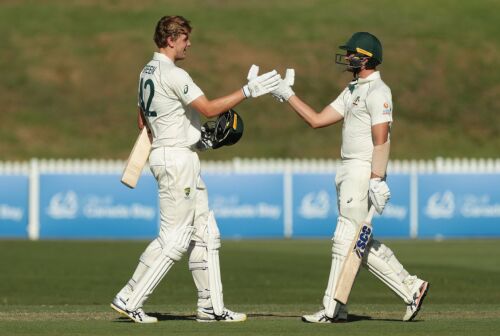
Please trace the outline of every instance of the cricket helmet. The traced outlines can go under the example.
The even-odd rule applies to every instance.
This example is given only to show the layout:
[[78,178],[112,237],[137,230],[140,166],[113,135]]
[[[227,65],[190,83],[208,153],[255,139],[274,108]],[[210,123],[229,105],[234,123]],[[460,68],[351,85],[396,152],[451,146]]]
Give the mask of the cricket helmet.
[[204,124],[202,128],[202,136],[209,138],[212,150],[225,146],[229,146],[238,142],[242,136],[244,128],[243,119],[232,109],[229,110],[219,115],[215,121],[209,121]]
[[337,54],[336,57],[336,63],[346,65],[352,68],[361,68],[361,60],[367,58],[369,59],[367,65],[374,67],[382,62],[383,59],[382,54],[382,46],[380,41],[373,34],[366,32],[355,32],[344,45],[339,46],[340,49],[345,50],[355,56],[353,60],[348,63],[344,63],[345,55]]

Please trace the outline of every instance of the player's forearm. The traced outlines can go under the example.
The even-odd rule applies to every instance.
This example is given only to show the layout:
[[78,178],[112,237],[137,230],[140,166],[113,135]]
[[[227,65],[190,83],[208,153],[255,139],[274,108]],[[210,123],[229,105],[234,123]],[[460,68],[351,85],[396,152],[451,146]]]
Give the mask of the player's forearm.
[[290,105],[296,112],[310,127],[315,128],[321,127],[318,121],[318,113],[298,97],[296,95],[292,95],[288,101]]
[[206,99],[198,101],[198,98],[192,103],[193,107],[197,109],[200,113],[204,115],[205,117],[210,118],[217,116],[242,102],[245,98],[245,97],[241,89],[240,89],[230,94],[219,98],[211,100]]
[[319,128],[328,126],[336,123],[343,120],[343,116],[338,112],[330,105],[327,105],[322,111],[318,113],[314,110],[308,105],[299,98],[293,94],[288,101],[292,107],[309,125],[313,128]]
[[383,178],[385,177],[387,165],[389,160],[390,148],[390,139],[389,137],[390,127],[389,123],[380,123],[372,126],[372,139],[374,147],[372,155],[372,167],[371,178]]

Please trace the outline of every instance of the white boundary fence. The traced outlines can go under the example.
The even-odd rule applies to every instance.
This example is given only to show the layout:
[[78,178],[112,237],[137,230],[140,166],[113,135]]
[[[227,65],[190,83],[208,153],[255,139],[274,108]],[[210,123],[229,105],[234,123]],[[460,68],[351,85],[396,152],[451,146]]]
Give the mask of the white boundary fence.
[[[62,174],[116,174],[122,172],[124,164],[123,160],[89,160],[67,159],[33,159],[25,162],[16,162],[0,161],[0,175],[24,175],[29,176],[29,213],[28,234],[29,238],[35,240],[39,238],[39,174],[55,173]],[[201,161],[202,171],[213,174],[246,173],[280,173],[284,174],[284,236],[289,238],[292,234],[292,192],[292,173],[334,173],[340,160],[314,159],[248,159],[236,158],[230,161]],[[417,176],[421,174],[442,173],[453,174],[476,173],[500,173],[500,158],[492,159],[455,159],[437,158],[433,160],[390,160],[387,174],[400,173],[410,174],[411,192],[414,194],[411,198],[410,237],[416,237],[418,228],[417,207]],[[146,167],[143,172],[148,174],[150,170]]]
[[[240,173],[244,172],[261,173],[284,172],[289,170],[293,172],[335,172],[339,160],[323,159],[262,159],[256,158],[252,159],[236,158],[230,161],[201,161],[202,171],[213,173]],[[125,163],[121,160],[89,159],[33,159],[29,161],[0,161],[0,174],[29,174],[34,171],[40,173],[121,173]],[[395,173],[409,173],[414,172],[421,173],[500,173],[500,158],[477,159],[457,158],[437,158],[433,160],[390,160],[388,168],[388,174]],[[150,170],[146,167],[143,171],[147,174]]]

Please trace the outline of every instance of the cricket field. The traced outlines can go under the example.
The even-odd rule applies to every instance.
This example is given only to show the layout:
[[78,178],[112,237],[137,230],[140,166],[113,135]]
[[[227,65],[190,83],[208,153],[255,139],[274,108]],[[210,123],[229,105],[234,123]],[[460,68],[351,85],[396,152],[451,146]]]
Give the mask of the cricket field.
[[359,274],[350,299],[348,323],[315,325],[301,322],[300,315],[318,310],[327,281],[331,258],[331,242],[327,239],[312,240],[263,240],[223,241],[221,260],[225,302],[230,309],[245,312],[250,316],[245,323],[197,323],[194,319],[196,304],[196,290],[185,258],[175,266],[158,287],[144,307],[146,311],[158,317],[159,323],[148,325],[134,324],[116,313],[108,306],[116,291],[123,286],[134,269],[138,258],[148,241],[1,241],[0,322],[0,335],[195,335],[367,335],[497,335],[500,328],[500,264],[497,260],[500,252],[499,240],[449,240],[441,241],[419,240],[394,240],[386,241],[409,271],[422,277],[432,284],[422,309],[414,322],[401,322],[405,305],[381,283],[364,269]]

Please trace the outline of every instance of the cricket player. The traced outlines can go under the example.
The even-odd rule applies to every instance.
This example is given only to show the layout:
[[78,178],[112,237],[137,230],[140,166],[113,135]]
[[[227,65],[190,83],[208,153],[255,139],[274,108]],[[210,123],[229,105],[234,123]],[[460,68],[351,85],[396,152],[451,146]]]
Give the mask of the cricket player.
[[[341,163],[338,168],[335,180],[338,199],[339,216],[333,238],[331,269],[326,292],[323,298],[323,309],[314,314],[302,316],[302,321],[316,323],[333,323],[347,320],[347,307],[334,300],[336,284],[350,246],[372,204],[380,215],[390,198],[390,190],[385,180],[390,148],[390,132],[393,119],[393,107],[391,90],[382,80],[377,66],[382,63],[382,45],[375,36],[367,32],[356,32],[345,44],[339,47],[346,53],[336,54],[336,63],[345,65],[347,70],[353,74],[353,79],[335,100],[318,113],[298,97],[292,90],[294,69],[287,70],[287,76],[280,82],[280,86],[272,93],[278,100],[287,102],[305,122],[313,128],[321,128],[343,121],[341,153]],[[363,265],[385,284],[405,302],[407,308],[402,320],[407,321],[414,319],[418,312],[429,287],[427,282],[409,273],[398,260],[391,249],[379,241],[372,238],[363,259]]]
[[200,163],[196,148],[200,138],[200,113],[208,118],[217,116],[248,98],[261,96],[277,88],[281,76],[274,70],[258,77],[254,66],[249,74],[247,84],[230,94],[210,101],[187,73],[175,64],[184,59],[191,44],[190,37],[192,29],[188,20],[181,16],[164,16],[158,22],[153,37],[158,49],[140,73],[138,93],[139,99],[139,128],[148,127],[153,139],[149,162],[150,168],[158,183],[161,226],[158,237],[152,241],[140,257],[138,266],[129,281],[117,294],[110,305],[113,309],[139,323],[157,323],[157,318],[146,314],[142,308],[144,303],[168,271],[186,252],[189,256],[189,265],[198,293],[196,320],[200,322],[239,322],[247,320],[245,314],[232,311],[224,307],[219,265],[220,236],[213,212],[209,210],[206,186],[200,176]]

